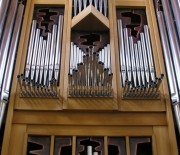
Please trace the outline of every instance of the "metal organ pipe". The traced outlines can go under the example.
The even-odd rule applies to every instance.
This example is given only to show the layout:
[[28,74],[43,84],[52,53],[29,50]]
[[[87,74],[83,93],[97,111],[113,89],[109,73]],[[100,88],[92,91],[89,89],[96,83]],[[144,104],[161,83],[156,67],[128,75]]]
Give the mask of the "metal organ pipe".
[[49,63],[49,76],[48,74],[49,81],[49,83],[52,79],[54,68],[55,53],[56,51],[55,52],[56,45],[57,39],[56,41],[57,37],[57,25],[53,25],[52,37],[51,44],[50,54]]
[[173,24],[174,22],[173,20],[171,11],[169,7],[170,5],[168,1],[162,1],[163,11],[165,19],[166,26],[169,38],[170,48],[171,46],[171,52],[173,57],[173,61],[175,70],[176,78],[178,86],[178,91],[180,91],[180,77],[179,79],[180,71],[180,45],[178,41],[178,39],[176,35],[175,28]]
[[144,34],[142,31],[140,34],[140,40],[137,40],[137,43],[134,43],[134,40],[132,36],[128,36],[128,28],[123,28],[122,25],[122,20],[118,18],[117,23],[118,30],[119,44],[119,51],[121,70],[122,83],[123,91],[123,97],[131,99],[147,98],[152,99],[159,98],[160,95],[159,90],[163,78],[163,74],[162,73],[161,78],[157,78],[155,75],[155,68],[153,62],[153,58],[150,39],[148,27],[146,24],[144,27]]
[[149,29],[147,25],[144,25],[144,29],[145,39],[147,50],[148,61],[149,67],[151,78],[152,81],[155,81],[155,71],[154,67],[153,58],[151,44],[149,32]]
[[8,57],[9,49],[11,41],[12,34],[15,18],[18,4],[18,0],[13,0],[10,4],[10,11],[8,12],[8,16],[6,21],[5,28],[1,44],[0,51],[0,74],[1,72],[0,77],[0,89],[1,89],[4,76],[5,69],[6,65],[7,57]]
[[120,58],[119,58],[121,65],[121,71],[122,75],[121,73],[122,77],[122,86],[125,86],[126,74],[126,66],[125,62],[126,64],[125,59],[124,43],[123,30],[122,24],[122,20],[118,20],[118,28],[119,42],[119,54]]
[[62,46],[61,47],[62,43],[62,36],[63,36],[62,34],[63,30],[62,32],[63,26],[63,17],[61,14],[59,17],[58,25],[57,40],[56,48],[55,63],[55,76],[54,76],[57,81],[58,81],[58,79],[60,68],[61,53],[62,49],[61,50]]
[[[171,49],[168,40],[168,36],[170,37],[166,30],[164,18],[163,13],[162,11],[157,11],[157,16],[158,20],[159,28],[161,39],[164,55],[166,67],[168,78],[169,85],[171,97],[173,107],[176,120],[178,128],[178,132],[180,133],[180,104],[179,91],[178,86],[175,79],[180,77],[176,77],[176,69],[174,71],[173,62],[174,58],[174,54],[171,56]],[[174,52],[172,50],[172,53],[176,53]],[[175,67],[177,68],[178,66]],[[173,60],[172,57],[173,56]],[[172,45],[171,46],[172,48]]]
[[31,64],[32,57],[34,44],[35,37],[36,25],[37,24],[36,20],[33,20],[31,28],[31,32],[30,37],[28,48],[28,53],[26,61],[25,73],[25,77],[28,78],[29,76]]
[[177,28],[179,40],[180,42],[180,16],[179,18],[180,14],[180,1],[178,0],[170,0],[171,4],[172,4],[172,8],[175,19],[175,23]]
[[4,76],[4,80],[2,86],[1,95],[0,112],[0,129],[1,127],[5,111],[6,106],[9,98],[10,89],[11,85],[11,77],[12,79],[14,65],[16,54],[18,43],[20,31],[24,9],[24,5],[19,3],[17,13],[15,21],[14,29],[13,30],[12,39],[9,51],[9,56],[7,61],[5,74]]
[[[3,31],[2,33],[4,25],[5,21],[5,18],[6,16],[9,3],[9,0],[1,0],[0,5],[0,41],[2,36]],[[1,47],[1,43],[0,45]]]

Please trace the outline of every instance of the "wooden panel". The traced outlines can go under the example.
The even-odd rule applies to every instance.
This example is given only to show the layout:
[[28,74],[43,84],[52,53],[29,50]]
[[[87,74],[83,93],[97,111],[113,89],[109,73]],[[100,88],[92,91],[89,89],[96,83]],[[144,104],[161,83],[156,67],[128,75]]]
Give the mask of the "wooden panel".
[[[170,146],[174,144],[170,144],[169,140],[168,131],[167,127],[160,126],[158,127],[154,127],[153,129],[155,137],[156,143],[157,146],[155,147],[159,149],[157,149],[157,154],[160,155],[171,155],[172,153],[170,148],[171,148]],[[177,151],[176,150],[173,154],[173,155],[177,155]]]
[[68,100],[64,102],[63,107],[63,109],[68,109],[85,110],[85,109],[88,110],[118,110],[118,106],[116,101],[111,98],[92,98],[88,97],[90,98],[68,98]]
[[115,0],[116,5],[119,6],[129,6],[127,7],[131,6],[135,7],[136,6],[142,6],[142,7],[146,5],[145,2],[145,0]]
[[75,125],[111,125],[109,126],[116,125],[135,125],[139,126],[139,125],[143,126],[150,125],[167,125],[166,117],[165,113],[127,113],[118,113],[114,112],[104,113],[97,112],[99,113],[84,112],[80,113],[74,112],[30,112],[26,111],[20,112],[21,111],[16,111],[14,115],[13,123],[17,123],[36,124],[54,124]]
[[43,125],[44,126],[38,125],[28,125],[28,126],[27,130],[28,134],[42,135],[60,135],[65,136],[63,135],[70,136],[74,135],[81,136],[122,136],[151,136],[153,132],[153,128],[151,127],[141,127],[123,126],[119,127],[115,126],[110,127],[106,126],[81,126],[83,125],[75,126],[70,125],[66,126],[65,125],[59,126],[53,125],[49,126]]
[[16,100],[15,105],[15,109],[28,110],[61,110],[62,108],[62,100],[58,99],[44,98],[21,98],[17,97]]
[[52,4],[50,5],[55,4],[65,4],[65,0],[34,0],[34,4]]
[[166,111],[166,107],[164,102],[160,100],[127,100],[125,99],[121,101],[120,110],[121,111]]
[[26,125],[21,125],[17,124],[19,125],[13,125],[12,127],[11,138],[9,148],[11,149],[8,149],[9,153],[8,151],[8,155],[12,155],[16,154],[19,155],[23,155],[23,150],[22,152],[24,144],[24,140],[26,133]]
[[97,10],[93,5],[90,5],[86,8],[76,16],[74,18],[73,16],[72,23],[72,29],[84,31],[101,31],[108,30],[109,26],[109,22],[108,18],[104,16],[98,11]]

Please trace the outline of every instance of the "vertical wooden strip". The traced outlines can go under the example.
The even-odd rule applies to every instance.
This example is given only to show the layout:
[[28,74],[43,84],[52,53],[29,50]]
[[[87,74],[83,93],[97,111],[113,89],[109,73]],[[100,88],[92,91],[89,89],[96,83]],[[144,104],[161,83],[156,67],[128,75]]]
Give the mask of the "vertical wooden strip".
[[67,32],[66,43],[66,49],[65,53],[66,53],[65,57],[64,57],[66,65],[65,63],[64,79],[63,77],[64,81],[64,88],[63,97],[65,98],[65,102],[67,102],[68,88],[68,79],[69,63],[70,49],[71,33],[71,22],[72,18],[71,20],[72,16],[72,0],[69,0],[68,3],[69,4],[68,8],[68,12],[67,25],[66,24],[67,28]]
[[111,0],[107,1],[110,3],[108,3],[109,5],[109,15],[110,31],[110,40],[111,56],[111,64],[113,76],[112,85],[113,90],[114,94],[114,99],[117,100],[117,83],[116,68],[116,63],[115,65],[116,59],[115,61],[116,53],[115,55],[116,48],[115,50],[114,36],[113,25],[114,27],[113,18],[111,18],[113,15],[113,9],[112,2]]
[[157,146],[156,139],[154,135],[152,135],[152,147],[153,155],[158,155],[157,152],[158,147]]
[[[16,77],[19,71],[19,67],[20,65],[22,52],[24,40],[24,35],[26,31],[26,26],[28,21],[28,17],[30,9],[31,4],[31,0],[28,0],[26,6],[23,22],[22,27],[20,38],[19,44],[18,46],[18,50],[16,62],[20,62],[18,63],[16,63],[14,72],[12,84],[13,84],[11,90],[11,94],[15,94],[16,93],[17,81]],[[6,123],[7,121],[5,128],[4,137],[5,137],[3,141],[2,152],[0,152],[4,155],[10,155],[8,154],[9,148],[8,150],[9,146],[11,133],[12,124],[13,113],[14,103],[15,95],[11,95],[11,97],[9,103],[7,116]]]
[[73,136],[72,141],[72,155],[76,155],[76,136]]
[[16,154],[19,155],[23,155],[23,151],[22,151],[24,148],[24,139],[26,135],[26,125],[21,125],[17,124],[19,125],[13,125],[12,128],[10,143],[9,147],[8,151],[9,149],[8,155],[12,155]]
[[108,155],[108,137],[106,135],[104,138],[104,154],[107,155]]
[[129,138],[130,137],[126,136],[126,151],[127,155],[130,155],[130,145]]
[[28,138],[27,130],[26,129],[26,133],[24,137],[24,141],[22,153],[23,155],[27,154],[27,150]]
[[60,89],[60,96],[63,96],[64,80],[63,76],[65,75],[65,65],[66,49],[66,45],[67,31],[68,33],[67,28],[68,19],[69,5],[69,1],[67,0],[65,0],[65,4],[64,15],[63,30],[63,38],[62,43],[61,58],[61,66],[59,75],[60,79],[59,87]]
[[50,149],[50,155],[53,155],[54,153],[54,147],[55,137],[53,136],[51,136],[51,140]]
[[[157,153],[159,155],[168,155],[172,154],[172,153],[170,148],[172,147],[170,146],[174,144],[170,144],[169,139],[168,130],[166,126],[158,126],[153,128],[154,132],[154,137],[155,135],[156,142],[158,146]],[[172,155],[177,155],[177,153],[175,153]]]
[[117,92],[118,104],[119,110],[121,110],[120,103],[121,99],[120,101],[122,94],[122,89],[120,81],[121,81],[120,70],[120,66],[119,53],[120,55],[119,51],[118,40],[117,23],[116,10],[117,5],[116,7],[115,1],[112,1],[112,13],[113,25],[113,29],[115,49],[115,60],[116,64],[115,62],[116,68],[116,77],[117,81],[116,79],[117,85],[116,83],[117,87]]

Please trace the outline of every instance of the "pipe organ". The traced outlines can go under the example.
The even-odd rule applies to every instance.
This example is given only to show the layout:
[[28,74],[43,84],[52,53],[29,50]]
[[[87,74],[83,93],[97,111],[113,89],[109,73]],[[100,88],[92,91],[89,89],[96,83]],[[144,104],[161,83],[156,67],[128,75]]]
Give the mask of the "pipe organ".
[[[50,13],[56,14],[49,18],[53,21],[49,22],[42,16],[48,16],[47,9],[45,8],[39,9],[38,8],[35,15],[38,20],[33,20],[31,25],[31,32],[29,40],[27,55],[25,69],[24,74],[19,75],[17,76],[21,91],[21,97],[45,97],[49,96],[56,97],[58,93],[57,88],[59,78],[61,51],[62,30],[63,28],[63,15],[59,15],[59,11],[56,9],[49,9]],[[44,23],[47,23],[47,29]]]
[[[180,131],[179,91],[180,85],[178,76],[180,67],[179,47],[179,4],[178,0],[168,0],[164,1],[156,0],[54,0],[0,0],[0,101],[0,131],[3,130],[3,122],[6,121],[4,132],[4,137],[1,151],[3,155],[10,155],[15,153],[19,155],[31,154],[54,155],[58,154],[65,155],[112,155],[116,154],[127,155],[178,155],[178,133],[174,132],[177,127]],[[172,120],[174,114],[176,121]]]
[[[171,1],[173,0],[165,2],[166,1],[155,1],[155,5],[157,18],[158,22],[161,39],[162,43],[162,47],[163,49],[165,62],[167,73],[169,85],[170,93],[170,95],[174,111],[174,116],[175,114],[177,125],[178,131],[180,134],[180,109],[179,105],[180,85],[180,77],[179,79],[180,72],[179,74],[180,68],[180,58],[179,51],[180,53],[179,39],[180,35],[179,33],[180,29],[178,24],[179,22],[179,18],[177,17],[180,12],[178,8],[178,1]],[[172,8],[168,6],[172,5]]]

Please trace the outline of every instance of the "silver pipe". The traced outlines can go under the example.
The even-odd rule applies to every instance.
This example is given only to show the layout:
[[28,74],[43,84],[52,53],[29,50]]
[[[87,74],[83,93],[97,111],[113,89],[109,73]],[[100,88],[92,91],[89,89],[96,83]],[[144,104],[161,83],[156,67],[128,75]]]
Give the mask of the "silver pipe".
[[37,55],[37,61],[35,67],[36,65],[35,70],[35,83],[38,83],[39,74],[41,62],[43,59],[43,57],[41,57],[42,53],[43,43],[43,37],[40,37],[38,50]]
[[43,40],[42,52],[40,64],[39,78],[39,84],[41,85],[42,84],[42,80],[44,68],[45,61],[46,51],[46,44],[47,44],[46,40]]
[[124,40],[125,48],[126,54],[125,52],[126,61],[127,75],[128,81],[131,81],[132,77],[132,73],[130,72],[132,72],[131,65],[130,54],[129,45],[128,30],[129,29],[125,28],[123,29],[124,35]]
[[92,5],[92,0],[89,0],[89,4]]
[[179,18],[180,14],[180,1],[178,0],[170,0],[171,4],[172,4],[172,8],[175,19],[175,23],[177,28],[179,39],[180,41],[180,16]]
[[82,0],[78,0],[78,2],[79,14],[82,10]]
[[146,78],[146,82],[149,83],[150,82],[149,75],[150,75],[149,70],[148,62],[147,53],[145,42],[145,38],[144,33],[140,33],[140,35],[142,46],[142,51],[144,63],[145,73]]
[[69,72],[71,76],[73,74],[73,70],[74,58],[73,60],[74,54],[73,56],[74,52],[73,53],[74,49],[74,43],[72,41],[71,43],[70,56],[70,71]]
[[102,10],[103,2],[102,0],[99,0],[99,10],[102,14]]
[[0,101],[0,129],[1,129],[4,117],[7,103],[7,101],[1,100]]
[[[0,3],[0,41],[2,36],[4,24],[5,22],[5,18],[7,14],[8,4],[9,6],[9,0],[1,0]],[[1,47],[1,43],[0,45]]]
[[74,44],[73,56],[75,57],[73,57],[74,61],[73,68],[76,69],[77,69],[77,45]]
[[25,73],[25,77],[28,78],[29,76],[31,64],[33,50],[35,38],[35,34],[37,21],[35,20],[32,21],[31,32],[29,42],[28,49],[28,53],[26,62]]
[[49,66],[49,71],[48,69],[49,73],[48,77],[49,79],[49,83],[52,79],[54,67],[55,55],[56,50],[55,52],[57,42],[56,38],[57,40],[57,25],[53,25],[52,35],[51,44],[50,51]]
[[165,24],[163,16],[162,11],[157,11],[157,15],[159,27],[160,34],[161,38],[162,46],[164,54],[165,61],[166,67],[168,78],[169,85],[171,96],[172,101],[177,100],[178,100],[179,103],[178,89],[176,83],[175,72],[173,67],[172,58],[170,53],[171,53],[170,47],[168,41],[168,35],[166,31]]
[[11,41],[12,34],[15,18],[17,9],[18,1],[19,0],[15,0],[11,2],[8,15],[5,26],[4,34],[2,40],[0,50],[0,90],[2,89],[1,86],[2,88],[3,79],[6,66],[7,58],[9,53],[9,49]]
[[18,43],[20,31],[22,20],[22,18],[24,10],[24,6],[23,4],[19,4],[16,18],[13,32],[12,37],[11,46],[10,44],[9,54],[6,67],[4,78],[4,81],[2,87],[2,94],[1,99],[7,99],[8,101],[10,91],[12,75],[13,75],[13,71],[14,65],[16,54]]
[[44,80],[43,84],[44,86],[48,86],[48,82],[49,83],[47,79],[48,70],[49,68],[48,69],[49,65],[49,59],[50,55],[51,41],[51,33],[48,33],[47,41],[46,50],[45,60],[44,67]]
[[180,103],[178,102],[174,103],[173,104],[173,108],[176,120],[178,128],[179,134],[180,132]]
[[98,0],[94,0],[94,4],[96,9],[98,8]]
[[176,36],[175,28],[173,24],[174,22],[173,20],[171,11],[169,7],[170,6],[169,2],[166,0],[162,1],[164,17],[165,17],[165,20],[168,33],[170,45],[173,58],[173,61],[175,70],[176,78],[178,85],[178,90],[180,90],[180,77],[179,79],[180,71],[180,45]]
[[139,53],[138,51],[139,55],[139,58],[140,68],[142,83],[142,85],[145,86],[145,72],[143,58],[142,49],[141,42],[139,41],[137,41],[138,49]]
[[110,44],[107,44],[108,56],[108,64],[109,74],[111,74],[111,55]]
[[133,77],[132,75],[133,79],[133,83],[136,88],[137,86],[137,76],[136,72],[137,74],[136,70],[137,71],[135,59],[134,50],[134,44],[132,36],[130,38],[129,36],[130,50],[131,61],[132,69],[132,73]]
[[30,80],[34,80],[35,69],[36,65],[37,55],[39,42],[40,36],[40,29],[37,29],[36,31],[35,42],[33,51],[32,56],[31,72]]
[[140,69],[141,71],[139,58],[138,51],[138,46],[135,42],[134,46],[135,54],[135,59],[137,72],[137,76],[138,86],[141,86],[141,74]]
[[61,14],[59,17],[58,26],[57,41],[56,49],[55,64],[55,74],[54,78],[55,76],[56,81],[58,81],[58,79],[60,68],[61,57],[62,45],[62,40],[63,34],[62,36],[63,30],[62,32],[63,28],[63,17]]
[[85,9],[87,6],[87,0],[83,0],[83,8]]
[[108,62],[108,54],[107,47],[104,47],[104,67],[107,68]]
[[74,16],[78,15],[77,14],[77,0],[74,0]]
[[119,58],[121,65],[121,70],[122,82],[122,86],[125,86],[126,74],[126,66],[125,57],[124,42],[123,31],[122,20],[119,20],[117,21],[118,25],[118,30],[119,44],[119,57],[121,58]]
[[144,29],[145,39],[147,49],[148,61],[150,71],[151,77],[151,79],[154,83],[155,79],[155,69],[153,59],[153,55],[151,54],[153,54],[152,50],[150,37],[149,30],[148,26],[146,25],[144,25]]
[[108,17],[107,16],[107,4],[108,6],[107,0],[104,0],[104,16]]

